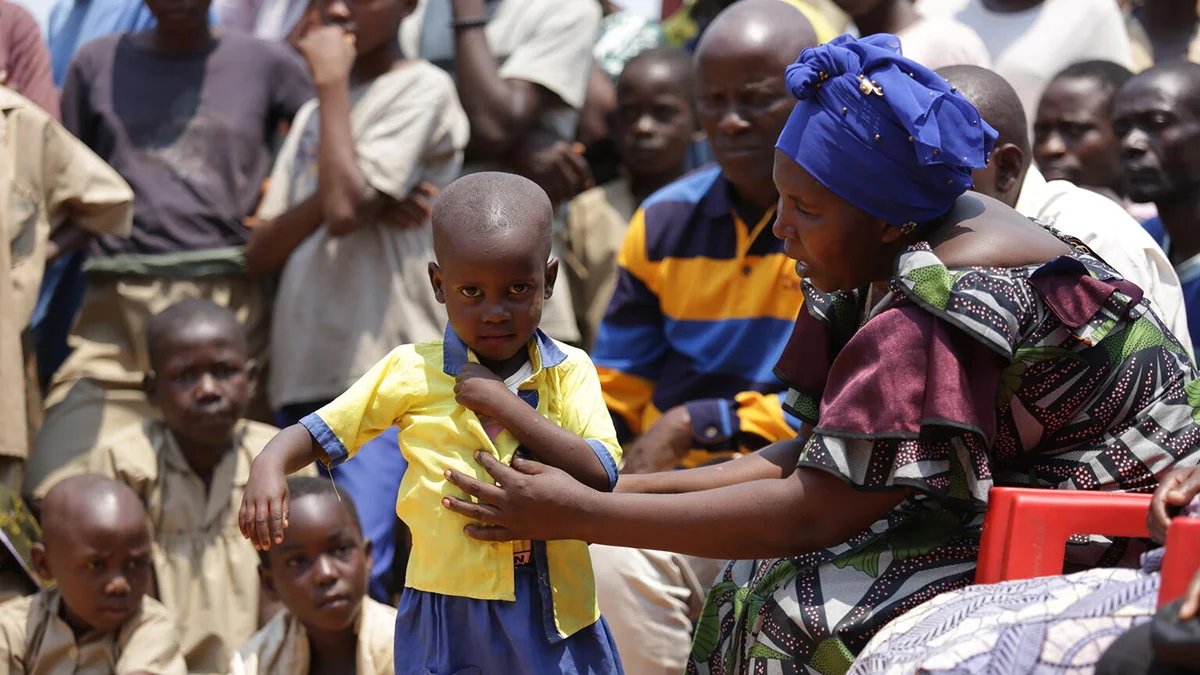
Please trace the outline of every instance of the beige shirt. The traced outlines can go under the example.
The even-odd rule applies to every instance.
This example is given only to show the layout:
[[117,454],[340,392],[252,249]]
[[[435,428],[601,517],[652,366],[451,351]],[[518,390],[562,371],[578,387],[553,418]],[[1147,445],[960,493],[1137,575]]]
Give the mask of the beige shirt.
[[146,672],[152,675],[183,675],[187,673],[174,621],[163,605],[148,597],[144,598],[141,609],[115,633],[88,633],[78,640],[60,614],[61,597],[56,590],[48,590],[0,605],[0,663],[8,675],[126,675]]
[[[285,609],[279,613],[260,631],[238,649],[230,662],[229,675],[302,675],[310,671],[310,655],[306,627],[293,615]],[[394,635],[397,610],[365,596],[357,627],[358,638],[356,675],[392,675],[394,671]]]
[[638,205],[631,192],[628,178],[622,176],[603,185],[592,188],[578,195],[569,203],[567,213],[566,244],[563,248],[562,263],[559,274],[566,274],[585,349],[590,349],[594,344],[599,327],[616,286],[618,275],[617,259],[631,218]]
[[179,622],[182,649],[191,673],[223,673],[232,652],[257,630],[260,594],[257,552],[238,529],[237,516],[252,461],[278,429],[252,421],[243,422],[236,451],[227,454],[214,470],[210,492],[195,474],[163,421],[152,420],[132,429],[91,455],[88,470],[113,477],[132,487],[142,500],[151,519],[155,538],[153,554],[158,596]]
[[6,245],[0,248],[0,456],[24,458],[28,455],[28,434],[26,412],[26,389],[20,336],[32,317],[44,271],[48,243],[52,231],[69,220],[97,234],[129,235],[132,225],[132,192],[123,179],[97,156],[36,105],[7,88],[0,86],[0,235]]
[[[292,252],[283,270],[273,312],[269,398],[274,409],[287,404],[328,400],[340,394],[397,345],[441,338],[446,322],[445,308],[435,300],[426,267],[434,259],[430,226],[408,230],[381,223],[369,223],[344,236],[334,236],[321,226]],[[398,200],[405,198],[420,179],[443,187],[458,176],[470,129],[450,76],[425,61],[413,61],[351,91],[351,123],[360,170],[371,187]],[[320,112],[315,99],[301,108],[278,157],[258,216],[262,219],[274,218],[317,192]]]
[[1062,180],[1046,181],[1036,167],[1031,166],[1026,175],[1016,207],[1017,211],[1082,241],[1125,278],[1142,289],[1156,314],[1190,353],[1192,348],[1181,284],[1175,269],[1164,252],[1147,232],[1118,204],[1107,197]]
[[[502,79],[521,80],[542,86],[560,99],[565,105],[546,111],[539,123],[545,128],[554,131],[562,138],[574,140],[579,113],[585,100],[593,61],[592,48],[599,33],[601,18],[600,4],[592,0],[502,0],[484,30],[488,43],[499,65],[499,75]],[[401,25],[399,38],[404,54],[421,55],[421,32],[429,0],[419,0],[417,8]]]

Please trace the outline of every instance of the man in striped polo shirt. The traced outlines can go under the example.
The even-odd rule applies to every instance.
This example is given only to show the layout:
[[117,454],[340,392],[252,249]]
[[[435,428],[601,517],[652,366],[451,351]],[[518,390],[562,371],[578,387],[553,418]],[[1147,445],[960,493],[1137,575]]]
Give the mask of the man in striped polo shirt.
[[[811,25],[788,0],[740,0],[721,13],[706,30],[697,48],[695,64],[697,115],[710,140],[718,165],[691,173],[650,196],[633,216],[619,256],[619,281],[593,350],[607,404],[627,453],[625,473],[643,473],[708,463],[795,436],[799,422],[783,413],[778,393],[784,388],[772,372],[802,304],[800,279],[771,230],[778,196],[772,179],[774,145],[795,103],[785,87],[784,70],[803,49],[818,43]],[[592,546],[600,608],[610,621],[627,672],[642,675],[681,673],[686,665],[693,623],[722,562],[663,552]]]

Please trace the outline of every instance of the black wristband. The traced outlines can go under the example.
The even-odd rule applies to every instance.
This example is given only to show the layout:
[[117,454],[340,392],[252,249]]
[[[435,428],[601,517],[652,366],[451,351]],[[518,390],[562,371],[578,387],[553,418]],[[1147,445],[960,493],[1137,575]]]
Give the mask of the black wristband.
[[488,24],[488,18],[469,18],[467,19],[455,19],[452,25],[455,30],[460,30],[484,27]]

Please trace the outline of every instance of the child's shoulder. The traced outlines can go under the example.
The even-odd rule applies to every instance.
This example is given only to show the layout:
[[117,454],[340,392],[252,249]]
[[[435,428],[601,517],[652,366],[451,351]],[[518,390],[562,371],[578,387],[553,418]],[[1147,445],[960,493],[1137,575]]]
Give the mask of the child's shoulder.
[[253,420],[243,419],[240,424],[241,428],[241,438],[240,445],[244,448],[248,449],[256,456],[280,431],[277,427]]

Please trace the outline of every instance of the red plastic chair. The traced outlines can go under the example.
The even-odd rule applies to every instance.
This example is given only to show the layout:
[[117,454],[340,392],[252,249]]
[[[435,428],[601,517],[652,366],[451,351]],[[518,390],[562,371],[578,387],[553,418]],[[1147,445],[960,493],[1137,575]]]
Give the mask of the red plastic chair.
[[[1073,535],[1082,534],[1144,538],[1149,536],[1146,524],[1150,495],[1018,488],[992,488],[989,497],[989,505],[983,528],[975,583],[990,583],[1062,574],[1067,540]],[[1163,605],[1183,594],[1200,564],[1200,518],[1176,518],[1169,527],[1158,605]]]
[[1183,595],[1200,565],[1200,518],[1190,517],[1180,517],[1173,520],[1168,530],[1166,545],[1167,550],[1162,569],[1162,583],[1158,600],[1159,607]]

